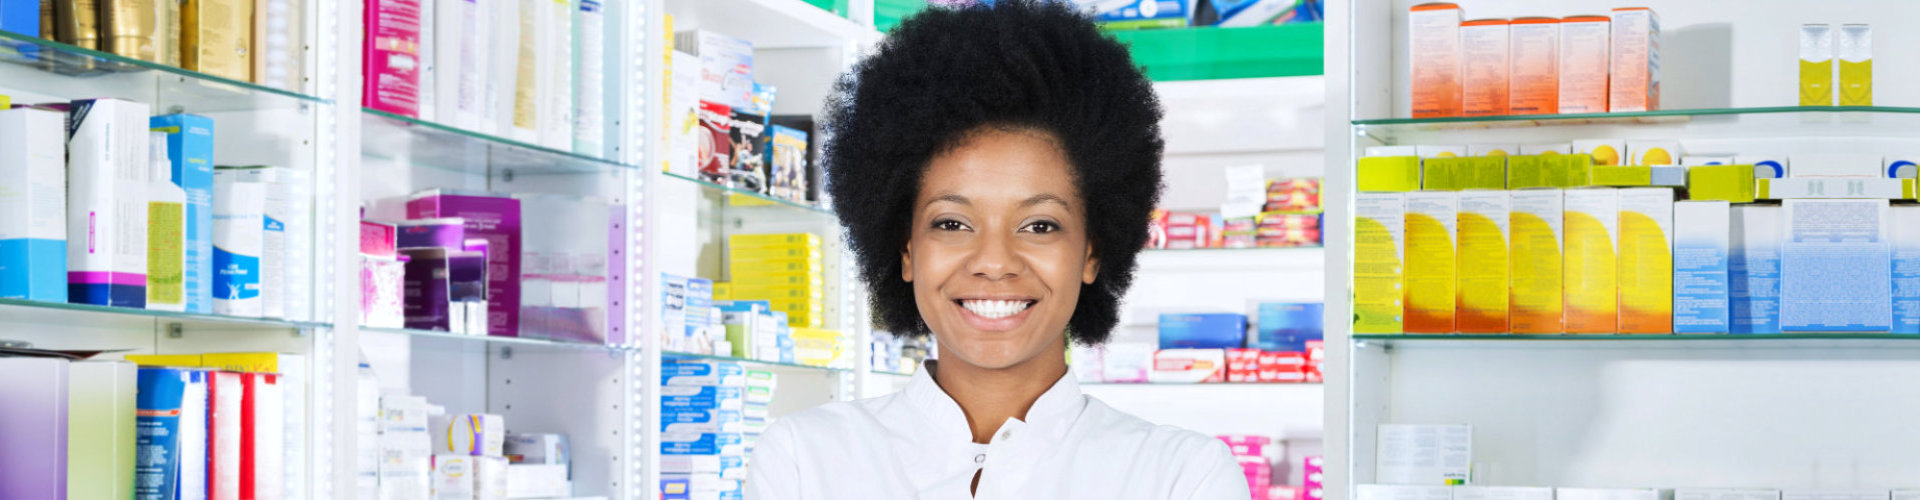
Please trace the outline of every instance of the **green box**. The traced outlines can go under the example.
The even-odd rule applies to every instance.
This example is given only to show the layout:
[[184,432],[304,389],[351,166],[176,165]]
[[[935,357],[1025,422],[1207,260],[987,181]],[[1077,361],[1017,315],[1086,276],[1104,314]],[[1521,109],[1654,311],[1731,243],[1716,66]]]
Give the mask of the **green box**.
[[1393,157],[1368,157],[1360,159],[1357,166],[1357,190],[1363,192],[1406,192],[1419,190],[1421,185],[1421,162],[1418,156],[1395,156]]
[[1547,154],[1545,155],[1520,155],[1507,157],[1507,185],[1509,189],[1546,188],[1566,188],[1587,186],[1592,177],[1592,156],[1583,154],[1575,155]]
[[1506,176],[1507,162],[1505,157],[1455,157],[1426,159],[1423,163],[1422,190],[1454,191],[1472,189],[1502,190],[1507,188]]
[[1707,165],[1688,168],[1688,179],[1689,199],[1699,201],[1708,201],[1723,200],[1732,203],[1753,203],[1756,198],[1756,185],[1753,165]]
[[1591,180],[1589,185],[1594,186],[1629,187],[1644,187],[1651,186],[1651,170],[1646,166],[1592,166],[1591,171]]

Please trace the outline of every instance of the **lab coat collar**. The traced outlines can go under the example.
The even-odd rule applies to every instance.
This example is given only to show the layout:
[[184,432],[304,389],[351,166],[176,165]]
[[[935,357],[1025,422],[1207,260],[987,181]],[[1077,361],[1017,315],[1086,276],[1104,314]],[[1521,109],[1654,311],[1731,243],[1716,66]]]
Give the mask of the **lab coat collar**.
[[[904,391],[913,408],[931,428],[920,434],[932,438],[938,446],[971,444],[972,434],[964,413],[958,405],[932,378],[932,372],[937,368],[935,360],[925,360],[922,369],[915,374]],[[1054,441],[1063,440],[1086,406],[1086,399],[1070,367],[1058,381],[1038,398],[1029,410],[1022,426],[1035,430]]]

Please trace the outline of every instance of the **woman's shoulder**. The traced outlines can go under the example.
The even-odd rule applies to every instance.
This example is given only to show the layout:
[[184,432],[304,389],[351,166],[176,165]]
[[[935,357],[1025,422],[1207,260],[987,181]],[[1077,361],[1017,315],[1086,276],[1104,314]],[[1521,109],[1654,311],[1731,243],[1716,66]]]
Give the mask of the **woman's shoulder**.
[[888,420],[885,415],[896,410],[900,394],[895,394],[851,401],[839,401],[827,403],[779,417],[770,427],[793,432],[797,435],[833,439],[837,436],[862,435],[872,434],[875,428]]
[[1223,441],[1204,434],[1176,426],[1155,424],[1113,408],[1096,398],[1088,396],[1086,409],[1082,416],[1085,425],[1077,426],[1087,433],[1086,440],[1091,443],[1104,443],[1155,452],[1158,457],[1182,461],[1202,458],[1231,457],[1231,452]]

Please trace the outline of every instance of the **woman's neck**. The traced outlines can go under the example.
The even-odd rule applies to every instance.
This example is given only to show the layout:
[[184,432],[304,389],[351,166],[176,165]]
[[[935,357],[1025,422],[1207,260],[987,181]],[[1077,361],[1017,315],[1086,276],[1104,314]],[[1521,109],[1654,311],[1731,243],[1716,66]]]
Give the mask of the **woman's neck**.
[[1036,400],[1066,375],[1064,343],[1056,349],[1052,349],[1024,363],[1003,369],[982,368],[955,358],[941,360],[932,374],[939,387],[960,406],[969,423],[974,443],[990,443],[993,434],[1009,418],[1023,419]]

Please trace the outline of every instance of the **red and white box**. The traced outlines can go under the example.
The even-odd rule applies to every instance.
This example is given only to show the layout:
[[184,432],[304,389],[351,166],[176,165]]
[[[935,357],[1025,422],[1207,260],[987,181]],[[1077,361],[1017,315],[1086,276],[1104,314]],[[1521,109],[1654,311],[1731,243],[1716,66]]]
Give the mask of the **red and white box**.
[[1243,457],[1235,457],[1248,481],[1250,491],[1265,491],[1272,485],[1272,466],[1262,457]]
[[1221,435],[1217,437],[1228,445],[1233,455],[1237,457],[1264,457],[1267,446],[1272,443],[1271,438],[1265,436],[1249,435]]
[[1312,383],[1318,383],[1324,380],[1322,368],[1324,363],[1325,357],[1324,341],[1318,340],[1306,341],[1307,356],[1308,362],[1306,369],[1306,381]]
[[1148,375],[1149,382],[1160,383],[1186,383],[1225,382],[1227,369],[1225,351],[1221,349],[1164,349],[1156,352],[1153,359],[1152,368]]
[[1297,500],[1299,496],[1300,488],[1295,486],[1285,485],[1271,485],[1265,492],[1265,500]]
[[1260,354],[1260,363],[1259,382],[1302,382],[1306,380],[1307,354],[1300,352],[1285,352],[1267,351]]
[[1226,356],[1228,368],[1227,382],[1259,382],[1261,350],[1249,348],[1239,349],[1227,349]]

